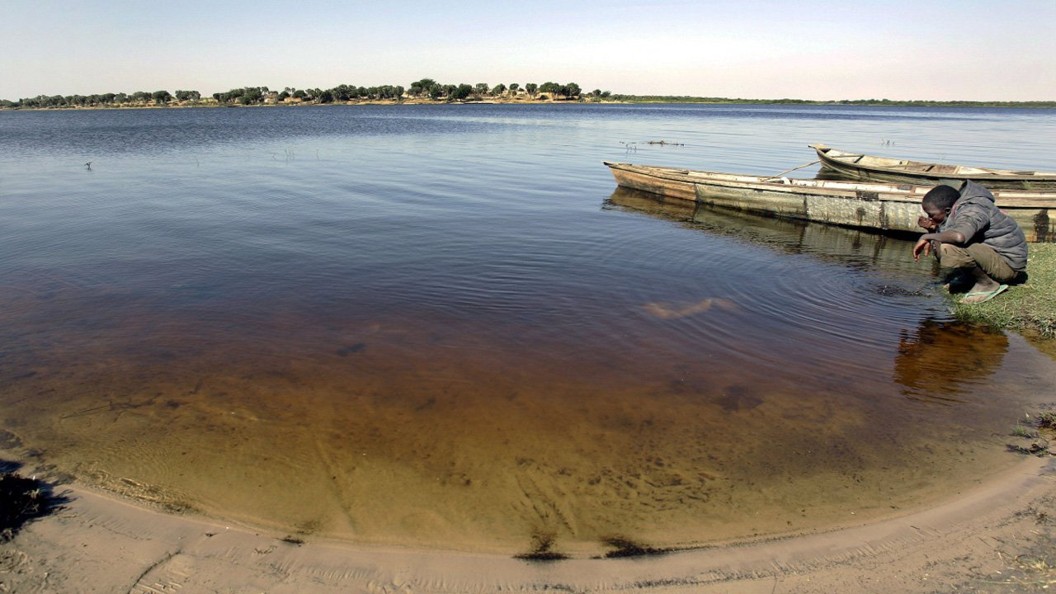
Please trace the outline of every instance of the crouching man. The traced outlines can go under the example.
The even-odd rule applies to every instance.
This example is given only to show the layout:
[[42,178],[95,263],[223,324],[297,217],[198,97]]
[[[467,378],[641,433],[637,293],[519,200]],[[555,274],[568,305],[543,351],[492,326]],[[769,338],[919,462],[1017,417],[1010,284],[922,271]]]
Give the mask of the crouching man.
[[1024,273],[1027,261],[1027,242],[1023,232],[1016,222],[998,209],[993,194],[981,185],[968,181],[958,190],[944,184],[933,188],[922,198],[922,207],[926,215],[918,218],[918,224],[928,232],[922,235],[913,248],[914,260],[933,252],[943,268],[966,273],[973,284],[962,299],[963,303],[980,303],[990,300],[1005,290]]

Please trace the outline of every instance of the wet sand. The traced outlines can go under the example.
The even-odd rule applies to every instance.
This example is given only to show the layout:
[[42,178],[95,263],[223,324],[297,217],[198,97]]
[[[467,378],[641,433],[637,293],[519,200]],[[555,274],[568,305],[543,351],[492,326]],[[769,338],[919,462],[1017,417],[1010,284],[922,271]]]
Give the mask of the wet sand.
[[839,529],[753,541],[742,541],[647,557],[615,559],[585,558],[533,563],[507,556],[380,547],[364,547],[316,538],[301,542],[282,535],[199,518],[167,514],[77,486],[69,489],[73,501],[58,513],[28,525],[13,541],[0,546],[0,590],[18,592],[377,592],[473,592],[557,590],[578,592],[652,591],[659,592],[707,592],[962,591],[1003,592],[1030,591],[1056,575],[1022,570],[1025,559],[1054,544],[1054,524],[1045,511],[1056,505],[1056,464],[1049,458],[1024,457],[1003,473],[936,506]]

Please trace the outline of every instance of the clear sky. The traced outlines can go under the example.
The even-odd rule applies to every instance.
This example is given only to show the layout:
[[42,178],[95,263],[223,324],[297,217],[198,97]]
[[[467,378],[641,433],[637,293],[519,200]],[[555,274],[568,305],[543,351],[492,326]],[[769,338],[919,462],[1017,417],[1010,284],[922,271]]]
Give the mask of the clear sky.
[[280,0],[11,0],[0,11],[0,98],[165,90],[196,90],[205,95],[244,86],[330,88],[344,83],[359,86],[404,85],[426,77],[446,84],[576,82],[586,91],[598,89],[627,94],[691,95],[737,98],[999,100],[1056,100],[1056,0],[827,0],[654,0],[450,0],[442,1]]

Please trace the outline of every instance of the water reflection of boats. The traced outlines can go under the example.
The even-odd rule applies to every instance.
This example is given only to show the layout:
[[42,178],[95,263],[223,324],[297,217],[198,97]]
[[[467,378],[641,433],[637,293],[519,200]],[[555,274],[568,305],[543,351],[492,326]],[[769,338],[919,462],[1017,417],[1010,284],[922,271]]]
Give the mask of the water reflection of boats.
[[898,353],[895,361],[894,380],[903,386],[903,394],[912,399],[946,403],[959,402],[958,396],[970,386],[984,381],[1000,366],[1009,346],[1008,338],[1004,333],[961,322],[927,319],[920,324],[913,336],[904,331],[900,338]]
[[[920,200],[932,186],[886,183],[869,183],[815,179],[795,179],[711,172],[684,169],[605,162],[612,172],[618,185],[667,197],[700,202],[708,205],[778,217],[804,220],[894,234],[920,234],[917,219],[922,215]],[[1019,223],[1030,241],[1054,241],[1056,236],[1047,211],[1056,206],[1056,191],[993,190],[998,206]]]
[[823,169],[828,169],[846,178],[861,180],[890,181],[932,186],[945,183],[956,187],[967,180],[976,181],[991,189],[1046,190],[1056,190],[1056,172],[1021,171],[924,162],[841,151],[822,144],[814,144],[809,147],[815,149]]
[[649,214],[657,217],[689,224],[712,233],[728,235],[790,253],[807,253],[825,258],[832,257],[845,264],[860,264],[875,268],[914,270],[918,269],[908,255],[908,248],[902,240],[857,229],[812,223],[807,221],[764,217],[727,209],[715,208],[703,203],[662,197],[651,193],[618,187],[608,199],[607,204]]

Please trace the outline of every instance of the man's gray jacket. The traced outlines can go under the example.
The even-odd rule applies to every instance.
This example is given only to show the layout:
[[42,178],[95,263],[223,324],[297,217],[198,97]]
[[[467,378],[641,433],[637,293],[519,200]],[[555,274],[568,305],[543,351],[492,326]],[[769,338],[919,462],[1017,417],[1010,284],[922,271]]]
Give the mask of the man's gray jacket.
[[953,205],[950,213],[940,227],[940,231],[956,230],[965,236],[965,245],[981,242],[993,248],[1009,265],[1013,270],[1023,271],[1027,264],[1027,243],[1024,233],[1017,223],[997,208],[993,194],[984,187],[971,181],[966,181],[959,190],[960,197]]

